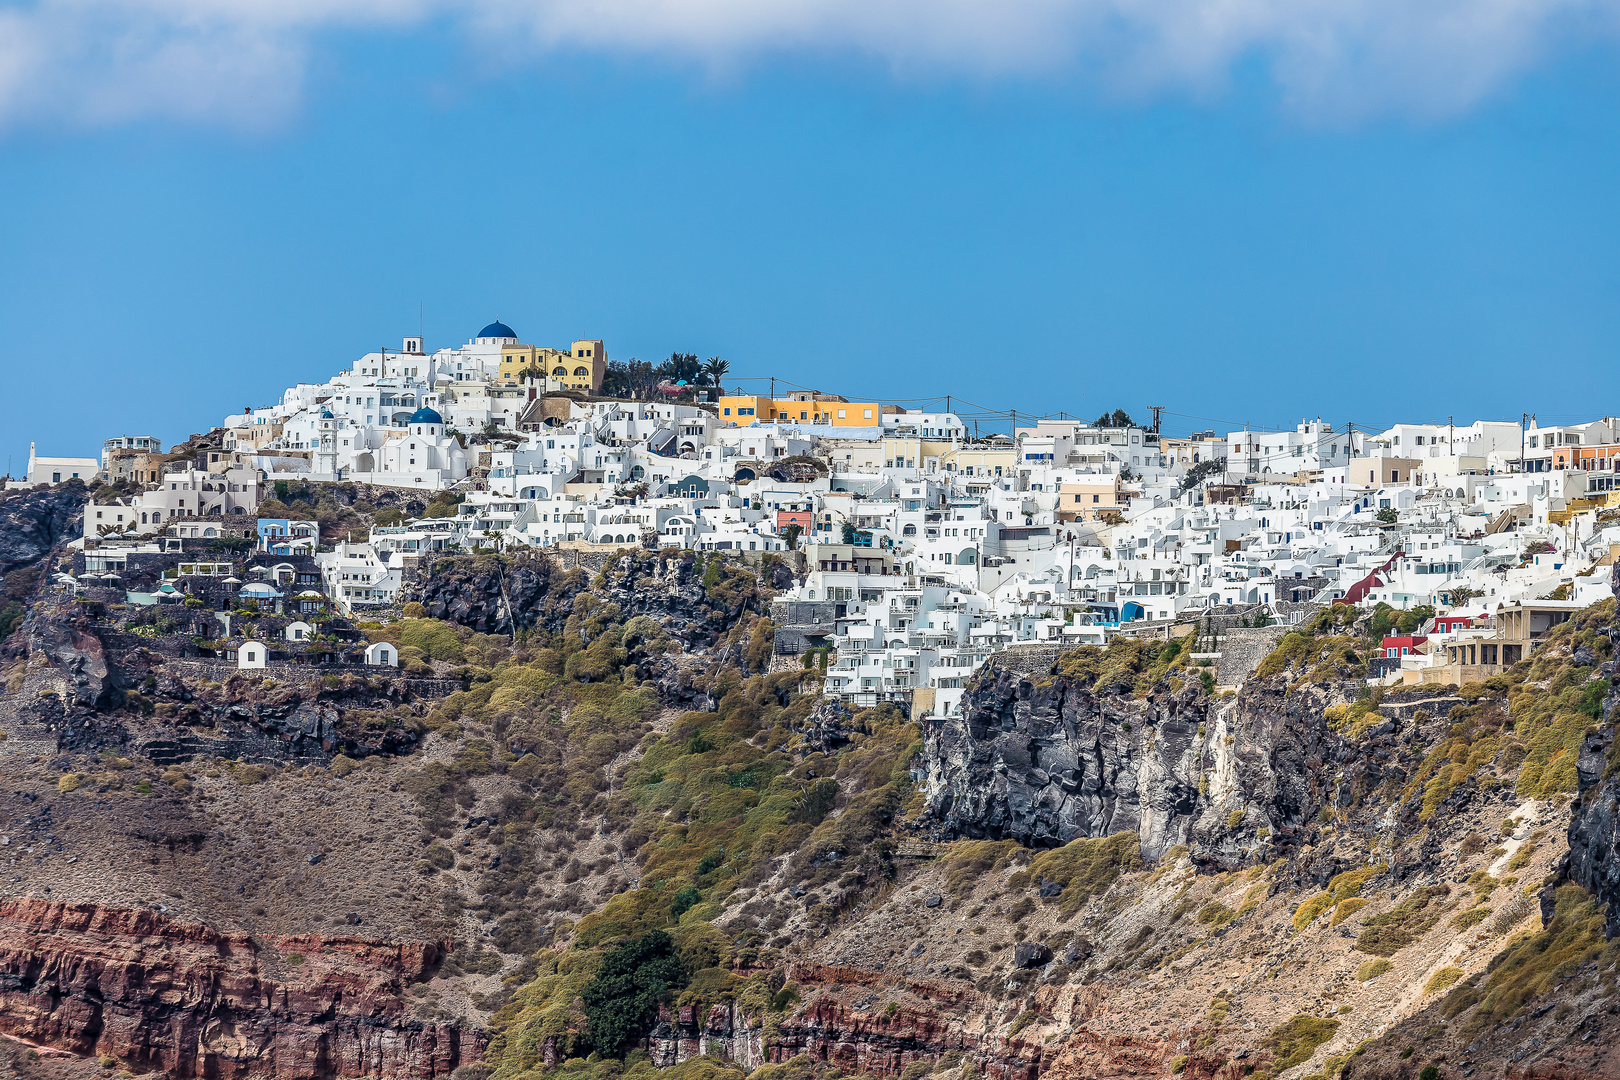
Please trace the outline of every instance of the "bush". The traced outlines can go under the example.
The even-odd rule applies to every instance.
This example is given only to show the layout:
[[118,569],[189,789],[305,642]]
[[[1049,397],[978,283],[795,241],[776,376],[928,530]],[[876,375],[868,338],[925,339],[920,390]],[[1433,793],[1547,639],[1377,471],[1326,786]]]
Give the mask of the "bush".
[[1448,989],[1466,974],[1462,968],[1454,966],[1446,966],[1435,972],[1424,985],[1423,992],[1425,996],[1443,991]]
[[1448,885],[1421,887],[1390,912],[1368,919],[1354,946],[1357,950],[1377,956],[1388,957],[1416,940],[1438,923],[1443,914],[1440,902],[1451,892]]
[[240,766],[234,773],[237,782],[244,785],[252,785],[266,780],[269,774],[265,768],[254,764]]
[[[1294,914],[1293,923],[1296,930],[1301,930],[1325,911],[1355,896],[1366,883],[1387,869],[1386,863],[1341,873],[1331,879],[1326,890],[1302,904]],[[1345,918],[1356,909],[1352,908],[1345,913]]]
[[687,975],[676,955],[669,934],[655,930],[608,953],[603,959],[596,975],[584,989],[581,999],[588,1022],[588,1034],[591,1045],[604,1056],[621,1056],[627,1045],[639,1035],[655,1016],[658,1004],[686,985]]
[[1319,1046],[1331,1039],[1340,1025],[1340,1021],[1303,1014],[1299,1014],[1271,1031],[1265,1042],[1275,1053],[1274,1073],[1285,1070],[1308,1060]]
[[1358,981],[1367,982],[1390,970],[1393,966],[1389,959],[1379,958],[1362,964],[1357,970],[1356,977]]

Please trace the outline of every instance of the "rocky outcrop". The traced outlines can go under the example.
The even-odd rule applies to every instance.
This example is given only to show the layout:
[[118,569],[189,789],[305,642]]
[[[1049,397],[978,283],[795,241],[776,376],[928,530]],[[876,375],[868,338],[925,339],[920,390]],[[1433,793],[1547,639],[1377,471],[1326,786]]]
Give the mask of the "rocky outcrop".
[[[1620,771],[1609,766],[1620,748],[1616,746],[1620,683],[1613,683],[1604,705],[1605,725],[1586,734],[1577,763],[1578,795],[1572,807],[1568,835],[1569,853],[1561,874],[1600,898],[1606,906],[1606,936],[1612,939],[1620,934]],[[1611,573],[1611,588],[1620,597],[1620,562]],[[1613,661],[1601,670],[1613,679]]]
[[87,620],[71,612],[54,612],[44,615],[36,609],[34,616],[27,621],[29,651],[35,655],[42,655],[60,672],[68,686],[70,699],[77,705],[94,710],[114,709],[124,702],[123,678],[110,660],[104,641]]
[[482,633],[511,633],[518,629],[530,629],[566,616],[573,597],[585,586],[588,577],[582,572],[570,574],[558,572],[553,562],[543,555],[520,555],[511,559],[489,556],[443,559],[434,564],[407,598],[422,602],[430,617],[450,621]]
[[735,1001],[711,1005],[660,1006],[658,1019],[647,1040],[647,1047],[653,1064],[663,1069],[705,1054],[723,1061],[733,1062],[748,1072],[766,1062],[763,1025],[756,1019],[751,1021]]
[[1411,724],[1393,717],[1365,731],[1354,744],[1336,736],[1321,717],[1327,691],[1295,690],[1251,680],[1235,698],[1212,701],[1193,683],[1176,690],[1163,681],[1145,699],[1132,698],[1129,686],[1093,687],[1061,675],[1035,679],[991,667],[969,688],[959,715],[930,723],[919,772],[928,805],[944,836],[1010,838],[1037,848],[1130,830],[1140,835],[1143,856],[1154,860],[1174,845],[1187,844],[1200,865],[1230,869],[1307,843],[1322,806],[1355,807],[1388,779],[1405,778],[1400,733]]
[[58,544],[79,535],[81,515],[88,498],[88,491],[80,481],[70,481],[48,489],[17,492],[0,497],[0,584],[13,572],[35,565]]
[[796,728],[802,739],[804,756],[818,752],[829,755],[834,754],[850,743],[850,726],[853,715],[850,709],[838,698],[828,697],[820,700],[812,711]]
[[[429,616],[454,622],[482,633],[506,633],[537,628],[556,633],[565,628],[576,598],[587,590],[600,601],[616,605],[627,619],[641,615],[657,620],[667,634],[694,648],[711,645],[744,609],[762,610],[765,589],[784,587],[794,579],[785,564],[733,573],[706,587],[692,554],[633,551],[609,558],[596,578],[582,568],[565,570],[550,556],[538,553],[508,557],[489,555],[437,560],[401,599],[421,602]],[[724,564],[735,569],[743,564]]]
[[1199,730],[1209,716],[1208,700],[1190,690],[1143,702],[1094,693],[1060,676],[1037,681],[993,668],[980,678],[965,697],[959,716],[946,718],[928,737],[924,754],[924,784],[929,810],[957,835],[1014,839],[1029,846],[1047,846],[1124,831],[1138,832],[1145,856],[1156,857],[1173,844],[1188,842],[1198,803],[1205,753]]
[[477,1057],[482,1047],[481,1034],[409,1018],[402,1001],[406,985],[430,976],[446,946],[436,942],[382,943],[355,938],[302,937],[261,941],[170,919],[159,912],[12,899],[0,902],[0,1032],[80,1055],[113,1057],[138,1072],[163,1068],[173,1077],[299,1080],[329,1077],[436,1078]]

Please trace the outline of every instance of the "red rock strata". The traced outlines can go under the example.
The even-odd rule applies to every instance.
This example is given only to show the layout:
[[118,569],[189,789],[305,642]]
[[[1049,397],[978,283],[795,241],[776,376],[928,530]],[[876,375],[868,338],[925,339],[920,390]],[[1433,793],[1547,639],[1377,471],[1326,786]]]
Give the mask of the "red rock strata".
[[407,985],[432,971],[447,945],[436,942],[383,943],[354,938],[299,937],[258,941],[246,935],[223,935],[201,924],[180,922],[154,911],[17,899],[0,901],[0,1032],[82,1055],[110,1055],[136,1070],[165,1069],[174,1077],[299,1080],[333,1077],[437,1078],[478,1057],[483,1036],[448,1025],[410,1020],[402,999]]

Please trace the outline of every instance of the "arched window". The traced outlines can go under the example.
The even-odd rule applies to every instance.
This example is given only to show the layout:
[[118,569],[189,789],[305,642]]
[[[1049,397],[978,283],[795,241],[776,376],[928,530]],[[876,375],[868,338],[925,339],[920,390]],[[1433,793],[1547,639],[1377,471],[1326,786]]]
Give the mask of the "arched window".
[[574,372],[575,377],[588,377],[589,373],[588,369],[584,367],[577,367]]
[[553,369],[552,374],[555,377],[565,377],[567,373],[566,368],[559,366]]

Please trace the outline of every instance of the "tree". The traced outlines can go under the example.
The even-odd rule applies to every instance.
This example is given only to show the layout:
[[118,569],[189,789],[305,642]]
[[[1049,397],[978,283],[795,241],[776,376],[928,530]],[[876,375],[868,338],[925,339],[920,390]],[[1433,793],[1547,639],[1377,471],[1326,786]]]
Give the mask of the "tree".
[[624,362],[609,361],[605,370],[602,388],[604,396],[644,400],[649,396],[658,383],[659,377],[658,371],[650,363],[632,358]]
[[670,382],[682,382],[695,383],[703,367],[695,353],[671,353],[671,357],[660,366],[657,373],[663,379]]
[[1218,473],[1224,472],[1225,464],[1224,458],[1207,458],[1196,463],[1189,468],[1180,483],[1180,489],[1183,494],[1196,487],[1208,477]]
[[710,385],[719,387],[723,378],[729,373],[730,366],[728,361],[716,356],[708,359],[703,366],[703,373]]
[[588,1036],[593,1047],[604,1056],[621,1056],[627,1048],[655,1018],[658,1004],[686,985],[687,974],[675,953],[672,939],[661,930],[654,930],[609,952],[592,980],[583,990],[581,999],[588,1022]]
[[1116,408],[1112,413],[1105,412],[1095,421],[1093,426],[1100,427],[1135,427],[1135,423],[1128,413],[1121,409]]
[[1430,606],[1424,605],[1409,610],[1403,611],[1396,620],[1396,628],[1401,635],[1410,635],[1416,633],[1424,623],[1434,616],[1435,610]]
[[854,544],[856,533],[855,525],[845,522],[842,527],[842,543],[847,544]]
[[795,523],[788,525],[784,531],[784,538],[790,550],[796,550],[798,540],[802,531],[801,526]]
[[1449,590],[1449,605],[1454,606],[1462,606],[1484,595],[1482,590],[1463,586]]
[[1397,523],[1398,519],[1398,513],[1394,508],[1386,507],[1378,511],[1376,517],[1379,522],[1386,525],[1393,525]]

